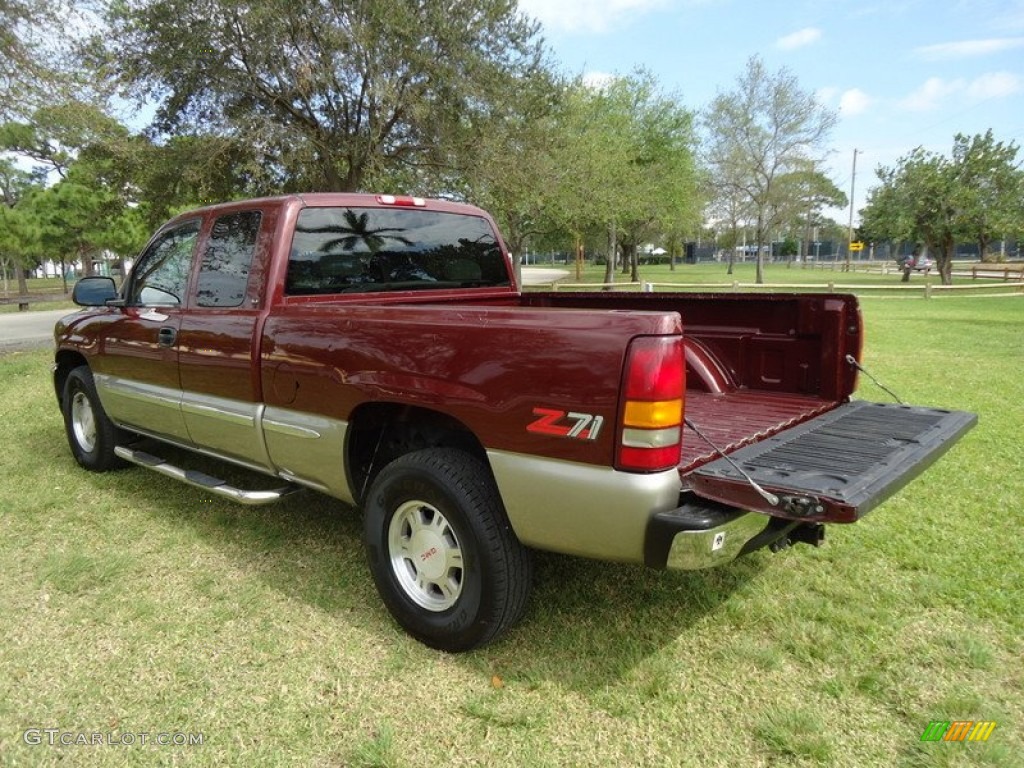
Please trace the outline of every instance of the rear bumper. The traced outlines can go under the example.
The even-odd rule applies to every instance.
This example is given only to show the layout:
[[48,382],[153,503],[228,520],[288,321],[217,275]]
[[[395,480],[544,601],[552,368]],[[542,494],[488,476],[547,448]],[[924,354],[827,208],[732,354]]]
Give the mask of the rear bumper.
[[656,569],[696,570],[714,567],[730,562],[740,556],[767,546],[778,548],[797,542],[818,544],[824,539],[824,525],[793,521],[738,509],[694,498],[674,510],[655,514],[651,519],[646,530],[644,560],[646,565]]

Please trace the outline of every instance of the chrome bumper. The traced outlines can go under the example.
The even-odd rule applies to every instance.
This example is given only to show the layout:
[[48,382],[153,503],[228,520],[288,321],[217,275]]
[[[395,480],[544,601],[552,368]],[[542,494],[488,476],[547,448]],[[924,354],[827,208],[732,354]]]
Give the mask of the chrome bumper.
[[695,499],[676,509],[654,515],[647,528],[645,546],[645,565],[661,569],[696,570],[714,567],[728,563],[742,555],[766,546],[778,549],[795,542],[820,543],[823,537],[823,526],[791,521]]

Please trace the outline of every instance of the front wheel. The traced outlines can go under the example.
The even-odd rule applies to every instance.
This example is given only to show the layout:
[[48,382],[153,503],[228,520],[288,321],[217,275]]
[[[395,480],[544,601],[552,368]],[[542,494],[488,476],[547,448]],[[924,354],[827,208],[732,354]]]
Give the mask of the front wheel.
[[78,464],[87,470],[101,472],[125,466],[125,462],[114,453],[114,448],[124,436],[123,431],[114,426],[107,416],[97,394],[92,374],[88,366],[79,366],[69,373],[63,389],[62,408],[68,441],[73,455]]
[[492,640],[514,624],[525,611],[532,573],[529,551],[521,545],[512,530],[489,471],[483,463],[467,453],[452,449],[426,449],[407,454],[388,464],[375,479],[365,503],[364,531],[370,568],[378,590],[389,611],[410,634],[431,647],[452,652],[470,650]]

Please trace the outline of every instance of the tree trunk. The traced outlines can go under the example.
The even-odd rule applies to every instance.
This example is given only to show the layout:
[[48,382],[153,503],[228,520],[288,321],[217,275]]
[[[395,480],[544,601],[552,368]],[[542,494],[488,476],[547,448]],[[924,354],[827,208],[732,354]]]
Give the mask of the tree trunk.
[[17,281],[19,294],[28,294],[27,277],[25,267],[19,264],[15,264],[15,274]]
[[94,276],[94,266],[88,252],[85,248],[79,248],[75,258],[81,263],[82,269],[82,276]]
[[514,277],[517,288],[521,290],[523,285],[522,278],[522,259],[520,249],[511,249],[511,254],[513,261],[513,265]]
[[764,236],[763,221],[759,215],[756,232],[755,242],[756,252],[756,261],[755,266],[756,270],[755,277],[755,283],[759,285],[764,284],[764,269],[762,245],[764,240]]
[[631,272],[631,281],[635,283],[640,282],[640,276],[638,268],[638,249],[636,244],[633,244],[631,248],[630,262]]
[[[609,228],[609,244],[605,270],[604,283],[615,283],[615,271],[617,248],[617,230],[615,222],[612,222]],[[611,290],[610,286],[606,286],[603,290]]]
[[929,246],[929,251],[933,251],[936,255],[937,259],[937,265],[942,285],[951,285],[952,281],[951,274],[953,257],[955,253],[955,240],[951,237],[947,237],[933,249]]
[[514,276],[516,285],[520,290],[522,287],[522,256],[526,239],[524,235],[520,234],[519,228],[511,221],[507,221],[504,232],[505,238],[505,242],[511,256]]
[[981,262],[986,263],[997,261],[988,251],[988,247],[989,239],[984,236],[979,236],[977,240],[979,247],[979,258]]

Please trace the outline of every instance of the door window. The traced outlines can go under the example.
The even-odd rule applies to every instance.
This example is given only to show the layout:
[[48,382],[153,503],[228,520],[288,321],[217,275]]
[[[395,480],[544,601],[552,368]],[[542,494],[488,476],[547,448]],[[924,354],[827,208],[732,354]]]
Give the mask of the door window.
[[179,306],[184,303],[192,257],[199,231],[199,221],[190,221],[162,235],[141,257],[133,274],[129,304],[151,306]]

